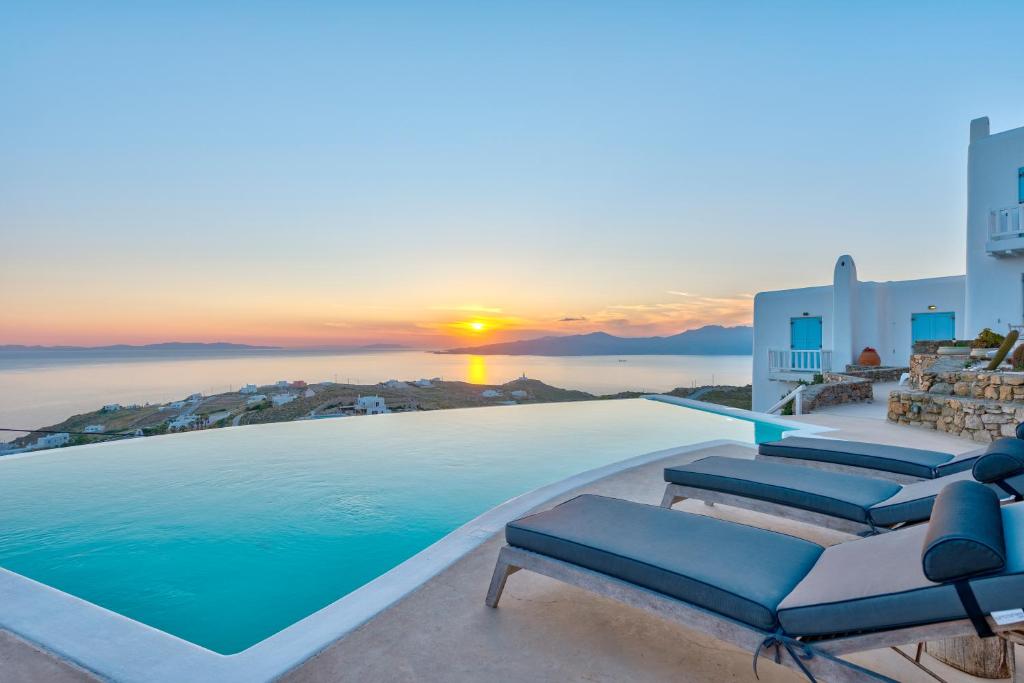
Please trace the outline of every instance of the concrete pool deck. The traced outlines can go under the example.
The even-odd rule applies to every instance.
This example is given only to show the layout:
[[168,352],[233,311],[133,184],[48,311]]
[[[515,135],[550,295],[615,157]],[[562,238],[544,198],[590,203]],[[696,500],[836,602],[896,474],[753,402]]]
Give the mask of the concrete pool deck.
[[[325,681],[594,681],[754,681],[750,655],[720,642],[620,604],[526,571],[511,576],[500,607],[494,611],[483,605],[484,596],[502,538],[492,538],[407,597],[283,678],[290,683],[311,683]],[[753,457],[753,448],[729,445],[689,453],[619,473],[561,496],[540,507],[544,508],[584,492],[613,496],[658,505],[664,489],[660,472],[666,464],[684,462],[711,454]],[[878,420],[816,414],[788,419],[837,428],[826,436],[962,452],[977,446],[973,443],[934,432],[893,425]],[[724,517],[792,533],[829,545],[850,538],[843,534],[731,508],[709,508],[696,501],[685,501],[676,508]],[[931,681],[935,680],[887,649],[850,658],[900,681]],[[767,663],[758,667],[762,681],[799,681],[804,679],[787,669]],[[948,681],[978,681],[925,656],[926,664]]]
[[[487,540],[417,589],[279,679],[293,683],[324,681],[477,681],[481,680],[638,681],[754,681],[749,654],[634,609],[524,571],[510,578],[500,609],[492,610],[482,604],[501,539],[499,534]],[[536,507],[542,509],[586,491],[657,504],[663,491],[661,468],[712,454],[753,457],[752,447],[728,444],[668,456],[563,492]],[[924,430],[892,425],[878,419],[818,414],[787,419],[837,429],[829,437],[859,439],[959,452],[975,447],[971,442]],[[74,666],[54,659],[30,643],[0,631],[0,669],[13,681],[85,681],[100,680]],[[679,508],[733,519],[798,534],[822,543],[833,543],[850,538],[842,534],[729,508],[710,508],[687,500]],[[891,651],[885,650],[856,656],[854,660],[901,681],[933,680]],[[758,670],[765,681],[801,681],[789,670],[765,662]],[[927,663],[949,681],[976,681],[929,659]],[[195,671],[197,681],[205,672]]]

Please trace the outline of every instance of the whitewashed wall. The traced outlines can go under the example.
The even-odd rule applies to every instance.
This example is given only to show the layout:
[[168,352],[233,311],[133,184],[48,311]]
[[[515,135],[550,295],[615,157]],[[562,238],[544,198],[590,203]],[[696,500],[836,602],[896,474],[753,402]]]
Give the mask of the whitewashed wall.
[[[849,362],[854,362],[864,347],[875,347],[885,365],[906,365],[911,352],[911,317],[913,313],[926,313],[932,305],[939,312],[951,311],[955,313],[956,336],[964,336],[965,278],[960,276],[905,281],[861,282],[855,279],[856,267],[851,256],[845,255],[838,258],[835,273],[837,285],[758,293],[754,301],[753,410],[765,410],[793,387],[792,383],[768,379],[768,348],[787,349],[790,344],[790,319],[805,315],[822,317],[822,348],[833,350],[833,369],[840,370]],[[836,310],[850,311],[839,319]]]
[[762,411],[768,408],[792,388],[788,383],[768,380],[768,348],[788,349],[790,344],[790,319],[805,314],[822,317],[822,344],[824,348],[832,348],[832,286],[820,286],[799,289],[757,293],[754,300],[753,399],[753,409]]
[[985,249],[988,238],[988,217],[991,210],[1016,205],[1018,197],[1017,182],[1019,168],[1024,166],[1024,127],[989,135],[987,118],[972,122],[968,161],[967,212],[967,307],[966,334],[972,336],[985,326],[1003,334],[1007,332],[1007,323],[1021,324],[1024,313],[1024,284],[1021,277],[1024,272],[1024,255],[999,258],[990,257]]

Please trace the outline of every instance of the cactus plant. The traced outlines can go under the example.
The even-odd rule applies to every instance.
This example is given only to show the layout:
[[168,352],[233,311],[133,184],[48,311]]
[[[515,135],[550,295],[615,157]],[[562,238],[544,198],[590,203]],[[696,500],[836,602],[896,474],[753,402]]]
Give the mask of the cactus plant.
[[1015,348],[1011,356],[1013,369],[1016,371],[1024,371],[1024,344]]
[[1017,341],[1020,333],[1016,330],[1011,330],[1003,340],[995,355],[985,370],[992,371],[997,370],[1001,363]]

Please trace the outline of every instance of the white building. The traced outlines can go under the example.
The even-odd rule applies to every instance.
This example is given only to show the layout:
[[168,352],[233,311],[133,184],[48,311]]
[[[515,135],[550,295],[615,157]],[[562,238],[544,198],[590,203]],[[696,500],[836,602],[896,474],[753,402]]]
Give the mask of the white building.
[[239,394],[256,394],[258,389],[257,390],[257,385],[253,384],[247,384],[239,390]]
[[86,433],[104,433],[105,429],[104,425],[100,424],[93,424],[85,427],[83,431]]
[[284,405],[296,399],[298,395],[291,393],[284,393],[280,394],[276,394],[271,396],[271,400],[274,406],[279,406]]
[[54,434],[47,434],[38,438],[28,449],[32,450],[58,447],[66,445],[70,442],[70,434],[66,433],[58,433]]
[[194,403],[201,401],[203,398],[203,394],[198,392],[190,395],[187,400]]
[[485,398],[496,398],[502,396],[502,392],[492,389],[488,389],[481,392],[481,396]]
[[[118,411],[122,409],[122,405],[115,403],[111,404],[107,404],[102,407],[102,412],[114,412]],[[137,407],[136,405],[132,407]]]
[[262,402],[267,399],[266,395],[262,394],[256,394],[247,398],[246,405],[254,405]]
[[377,396],[363,396],[357,398],[354,405],[354,409],[358,412],[362,412],[368,415],[379,414],[383,414],[388,412],[385,400],[381,397]]
[[190,415],[180,416],[172,420],[168,424],[168,431],[179,431],[189,429],[199,425],[200,421],[200,417],[194,414],[188,414]]
[[303,394],[303,397],[308,398],[310,398],[315,397],[316,393],[312,388],[307,388]]
[[417,387],[424,388],[432,388],[434,385],[429,379],[423,378],[416,381],[415,384]]
[[182,401],[176,401],[169,404],[168,404],[170,408],[175,409],[180,409],[184,408],[186,402]]
[[276,388],[277,387],[282,388],[286,388],[290,386],[291,382],[287,380],[280,380],[275,383]]
[[765,410],[802,380],[807,381],[822,371],[843,371],[867,346],[876,349],[884,365],[907,365],[914,341],[972,338],[985,326],[1003,334],[1024,321],[1024,127],[991,135],[987,117],[971,121],[967,176],[966,275],[888,282],[860,282],[853,258],[846,254],[836,260],[832,285],[759,293],[754,301],[753,409]]
[[411,387],[406,383],[395,379],[391,379],[383,383],[383,386],[390,389],[402,390],[403,389],[408,389]]
[[510,392],[510,397],[517,399],[524,399],[528,397],[528,392],[521,390],[514,390]]

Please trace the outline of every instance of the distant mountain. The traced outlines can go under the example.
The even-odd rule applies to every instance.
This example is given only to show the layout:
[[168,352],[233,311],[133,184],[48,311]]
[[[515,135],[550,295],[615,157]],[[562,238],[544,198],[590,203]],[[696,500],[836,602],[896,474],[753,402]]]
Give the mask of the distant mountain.
[[620,337],[601,332],[578,335],[544,337],[535,339],[451,349],[437,352],[448,354],[570,356],[607,355],[750,355],[752,351],[752,328],[748,326],[725,327],[717,325],[709,325],[666,337]]
[[372,344],[368,344],[357,348],[368,350],[399,350],[408,349],[409,347],[405,345],[392,343],[376,343]]
[[86,352],[97,351],[101,352],[118,351],[222,351],[245,350],[277,350],[281,347],[267,346],[259,346],[221,342],[206,343],[167,342],[142,345],[130,345],[124,344],[101,346],[56,346],[0,345],[0,352],[46,352],[63,351]]

